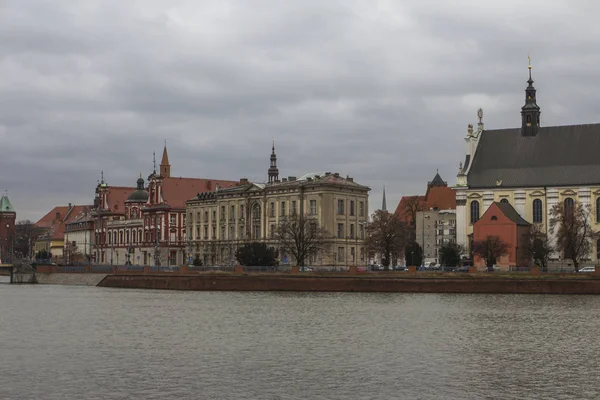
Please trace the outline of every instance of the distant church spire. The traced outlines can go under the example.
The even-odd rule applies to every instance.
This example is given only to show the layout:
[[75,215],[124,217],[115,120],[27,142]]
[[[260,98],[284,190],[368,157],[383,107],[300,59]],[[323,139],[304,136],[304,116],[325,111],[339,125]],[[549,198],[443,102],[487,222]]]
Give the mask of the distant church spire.
[[278,181],[279,177],[279,172],[277,166],[277,157],[275,153],[275,150],[274,141],[273,139],[272,152],[272,153],[270,157],[270,166],[268,170],[268,182],[271,183]]
[[166,143],[166,138],[162,157],[160,167],[160,175],[164,178],[169,178],[170,176],[170,166],[168,157],[168,153]]
[[382,207],[382,211],[387,211],[386,199],[385,186],[384,184],[383,186],[383,192]]
[[529,65],[528,66],[529,74],[528,85],[526,89],[526,100],[521,112],[522,118],[522,136],[536,136],[538,132],[540,124],[540,108],[536,102],[536,90],[533,85],[533,81],[531,73],[532,68],[531,66],[530,57],[528,56]]

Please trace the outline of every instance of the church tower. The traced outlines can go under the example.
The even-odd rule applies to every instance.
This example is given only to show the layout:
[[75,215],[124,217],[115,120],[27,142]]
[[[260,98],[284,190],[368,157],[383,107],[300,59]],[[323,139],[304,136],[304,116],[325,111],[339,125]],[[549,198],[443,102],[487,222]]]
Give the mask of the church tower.
[[268,170],[268,181],[269,183],[273,183],[279,180],[279,172],[277,166],[277,157],[275,153],[274,144],[274,140],[273,142],[272,149],[272,153],[270,157],[270,166]]
[[16,213],[8,197],[7,193],[0,198],[0,260],[2,263],[7,262],[12,262],[12,256],[14,248],[15,232],[15,227]]
[[166,144],[166,139],[161,162],[160,167],[160,175],[164,178],[169,178],[170,176],[170,166],[168,158],[168,154]]
[[529,71],[528,87],[526,89],[526,100],[525,104],[522,108],[521,114],[522,116],[522,128],[521,130],[522,136],[536,136],[538,132],[540,124],[540,108],[536,102],[536,90],[533,86],[533,82],[531,74],[531,65],[530,62],[528,67]]

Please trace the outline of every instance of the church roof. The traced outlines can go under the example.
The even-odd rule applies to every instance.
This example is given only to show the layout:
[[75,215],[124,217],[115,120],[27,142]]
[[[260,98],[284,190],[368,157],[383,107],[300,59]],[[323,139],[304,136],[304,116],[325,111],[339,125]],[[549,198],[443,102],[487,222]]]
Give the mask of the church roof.
[[8,197],[8,196],[5,195],[0,198],[0,212],[15,212],[15,211]]
[[167,149],[166,144],[163,151],[163,153],[161,161],[161,166],[164,165],[170,165],[169,162]]
[[520,128],[483,131],[468,174],[468,185],[472,188],[564,186],[600,184],[600,124],[540,127],[537,136],[523,136]]
[[447,186],[447,183],[444,181],[443,180],[439,174],[439,172],[436,172],[436,174],[434,177],[432,181],[428,182],[428,187],[442,187]]
[[510,203],[502,202],[495,202],[494,204],[498,207],[505,216],[517,225],[528,226],[531,224],[521,217],[521,216],[514,208]]

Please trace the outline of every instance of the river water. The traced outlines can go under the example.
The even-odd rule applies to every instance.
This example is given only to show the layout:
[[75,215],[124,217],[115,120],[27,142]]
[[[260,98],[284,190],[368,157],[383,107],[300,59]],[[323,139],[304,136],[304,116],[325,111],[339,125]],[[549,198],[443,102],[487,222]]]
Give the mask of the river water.
[[0,399],[398,399],[600,399],[599,297],[587,296],[414,294],[188,292],[112,289],[90,287],[0,284]]

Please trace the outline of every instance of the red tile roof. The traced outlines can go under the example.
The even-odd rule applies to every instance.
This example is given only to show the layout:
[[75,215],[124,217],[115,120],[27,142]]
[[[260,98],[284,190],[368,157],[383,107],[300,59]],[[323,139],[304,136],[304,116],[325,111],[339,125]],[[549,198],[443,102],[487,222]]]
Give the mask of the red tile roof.
[[425,196],[419,195],[414,195],[412,196],[403,196],[400,201],[395,211],[395,215],[402,220],[408,225],[410,225],[412,221],[412,215],[407,212],[408,205],[416,201],[419,205],[420,209],[423,209],[425,206]]
[[215,190],[217,183],[221,189],[222,188],[232,187],[240,183],[237,181],[218,180],[208,179],[186,178],[178,177],[163,178],[162,191],[163,198],[172,208],[185,208],[187,200],[194,198],[198,193],[211,191]]
[[64,238],[65,228],[65,224],[73,221],[79,217],[81,212],[88,212],[93,207],[90,205],[75,205],[71,206],[59,206],[55,207],[47,214],[34,224],[35,228],[49,229],[52,233],[52,239],[57,240],[61,240]]
[[136,187],[112,186],[107,186],[107,199],[109,211],[119,214],[124,214],[124,204],[127,199],[131,193],[137,189]]
[[425,196],[421,195],[411,196],[403,196],[400,201],[395,211],[395,215],[409,225],[412,221],[412,216],[407,211],[408,205],[416,200],[419,205],[421,210],[428,210],[431,208],[437,208],[441,210],[456,209],[456,193],[451,187],[429,187]]

